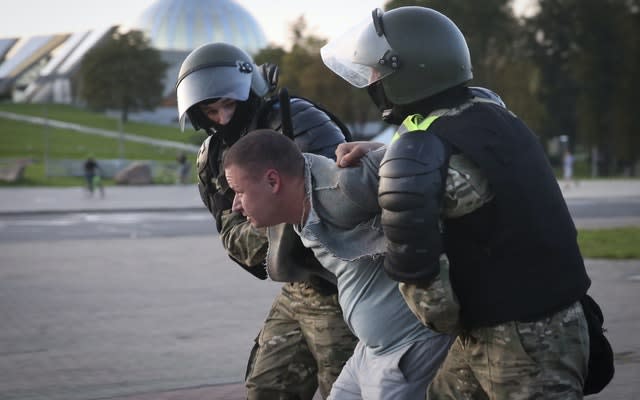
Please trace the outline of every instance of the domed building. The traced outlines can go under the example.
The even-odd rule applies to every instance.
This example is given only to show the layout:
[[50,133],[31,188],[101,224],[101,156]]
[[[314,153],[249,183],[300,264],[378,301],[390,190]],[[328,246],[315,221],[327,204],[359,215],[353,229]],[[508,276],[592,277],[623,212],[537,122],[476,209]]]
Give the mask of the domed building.
[[146,32],[149,36],[154,47],[160,50],[169,51],[190,51],[202,44],[213,42],[224,42],[231,43],[243,49],[249,53],[253,53],[266,46],[267,42],[261,27],[251,14],[233,0],[157,0],[144,10],[130,27]]
[[[236,45],[252,55],[267,45],[267,40],[261,27],[255,18],[234,0],[154,0],[138,17],[133,16],[130,23],[115,20],[113,25],[126,30],[140,30],[147,34],[153,47],[160,51],[163,59],[168,65],[165,81],[165,93],[168,107],[175,103],[175,84],[180,65],[189,52],[200,45],[212,42],[224,42]],[[14,101],[72,103],[76,101],[72,77],[77,71],[84,54],[107,36],[111,27],[106,27],[69,34],[55,34],[30,38],[0,38],[0,97],[10,94]]]
[[139,15],[131,25],[124,25],[123,28],[141,30],[149,36],[152,46],[162,52],[163,60],[169,65],[165,82],[166,105],[175,106],[175,83],[182,62],[191,51],[202,44],[214,42],[225,42],[235,45],[251,54],[255,54],[260,49],[267,45],[267,41],[260,25],[251,14],[234,0],[156,0]]

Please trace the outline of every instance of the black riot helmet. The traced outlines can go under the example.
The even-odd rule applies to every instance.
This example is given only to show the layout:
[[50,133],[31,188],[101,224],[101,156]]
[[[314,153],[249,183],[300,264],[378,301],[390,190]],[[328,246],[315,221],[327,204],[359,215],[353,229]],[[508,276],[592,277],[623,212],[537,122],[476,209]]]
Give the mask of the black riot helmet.
[[224,43],[212,43],[199,46],[188,55],[182,63],[176,85],[177,100],[180,126],[183,131],[187,116],[195,130],[213,128],[217,131],[225,129],[217,126],[205,116],[197,106],[200,102],[212,102],[222,98],[228,98],[238,101],[238,106],[231,123],[236,129],[251,117],[251,113],[255,110],[263,98],[272,88],[263,75],[263,69],[255,65],[251,57],[244,51],[234,46]]
[[360,88],[367,87],[373,100],[380,109],[415,103],[470,81],[473,77],[469,51],[465,38],[459,29],[449,18],[434,10],[424,7],[408,6],[394,9],[387,12],[377,9],[362,22],[331,41],[320,50],[324,64],[352,85]]

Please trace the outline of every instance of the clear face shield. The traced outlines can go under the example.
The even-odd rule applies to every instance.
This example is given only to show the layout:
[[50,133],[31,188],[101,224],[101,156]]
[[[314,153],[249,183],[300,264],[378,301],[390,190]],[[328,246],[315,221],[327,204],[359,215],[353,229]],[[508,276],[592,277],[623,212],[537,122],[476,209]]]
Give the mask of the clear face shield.
[[190,107],[204,100],[216,98],[227,98],[239,101],[245,101],[248,99],[251,87],[252,77],[251,73],[253,66],[239,65],[214,65],[196,70],[187,74],[176,85],[177,101],[180,126],[183,131],[187,118],[187,112]]
[[399,60],[385,37],[382,25],[382,10],[374,9],[373,17],[368,17],[331,41],[321,48],[321,56],[324,63],[328,68],[354,86],[360,88],[369,86],[394,72],[399,66]]

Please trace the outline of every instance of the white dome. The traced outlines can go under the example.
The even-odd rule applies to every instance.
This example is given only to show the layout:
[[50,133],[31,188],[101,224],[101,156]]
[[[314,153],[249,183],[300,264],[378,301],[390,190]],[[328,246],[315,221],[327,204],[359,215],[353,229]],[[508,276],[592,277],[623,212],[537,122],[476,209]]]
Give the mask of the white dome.
[[159,50],[190,51],[202,44],[214,42],[225,42],[236,46],[252,54],[268,44],[262,29],[253,16],[245,9],[233,0],[156,0],[136,18],[130,28],[141,30],[147,33],[150,37],[152,46]]

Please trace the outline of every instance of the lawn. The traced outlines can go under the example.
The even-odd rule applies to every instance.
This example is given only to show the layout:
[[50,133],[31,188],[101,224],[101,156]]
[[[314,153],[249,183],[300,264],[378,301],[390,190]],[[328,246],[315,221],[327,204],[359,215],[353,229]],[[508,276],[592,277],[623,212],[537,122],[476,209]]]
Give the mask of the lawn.
[[[90,153],[99,159],[111,159],[119,157],[119,139],[81,133],[70,130],[54,128],[6,119],[0,117],[0,158],[25,158],[37,160],[44,158],[45,152],[51,159],[85,159]],[[124,147],[125,158],[131,159],[174,160],[179,150],[153,146],[146,144],[131,142],[125,142]]]
[[578,241],[584,258],[630,259],[640,259],[640,227],[622,227],[620,228],[615,228],[591,230],[579,230]]
[[[85,159],[90,153],[98,159],[115,159],[120,157],[120,145],[119,140],[11,120],[0,117],[0,159],[29,159],[34,162],[26,168],[24,178],[21,182],[12,184],[0,182],[0,186],[14,185],[27,186],[76,186],[85,184],[82,178],[60,176],[46,177],[44,165],[45,154],[49,160],[64,159]],[[580,230],[578,238],[584,258],[640,259],[640,228],[630,227],[624,228],[589,230]],[[24,104],[0,103],[0,111],[5,111],[41,117],[46,115],[50,118],[110,130],[118,130],[117,119],[71,106],[55,104]],[[181,133],[177,127],[135,122],[128,122],[122,127],[125,133],[195,144],[199,144],[204,138],[204,134],[195,134]],[[125,142],[124,147],[124,158],[129,159],[175,162],[178,150],[130,142]],[[159,183],[166,183],[166,177]],[[112,182],[105,180],[107,185]]]
[[[0,103],[0,111],[3,111],[39,117],[43,118],[47,117],[51,119],[79,124],[104,129],[118,131],[119,127],[118,119],[98,112],[89,111],[82,108],[60,104],[33,104],[11,103]],[[197,144],[201,143],[202,139],[198,142],[192,143],[196,139],[192,136],[201,136],[190,134],[193,132],[180,132],[178,126],[170,126],[158,124],[153,124],[133,121],[129,121],[123,124],[123,131],[126,133],[166,140]]]
[[[59,176],[48,176],[45,172],[45,160],[85,160],[90,154],[98,160],[103,159],[151,160],[161,162],[174,163],[181,150],[127,141],[83,133],[67,129],[60,129],[49,126],[17,121],[0,117],[0,160],[4,166],[16,159],[30,160],[31,164],[26,168],[24,178],[20,182],[12,183],[0,182],[0,186],[16,185],[21,186],[73,186],[82,184],[82,180],[75,177]],[[119,124],[116,118],[66,105],[54,104],[26,104],[0,103],[0,110],[19,114],[42,117],[104,129],[118,131]],[[182,132],[176,126],[172,126],[135,122],[123,123],[123,133],[198,145],[205,139],[204,133]],[[157,182],[166,184],[166,177]],[[194,159],[196,154],[189,154],[190,159]],[[107,186],[111,182],[106,180]]]

